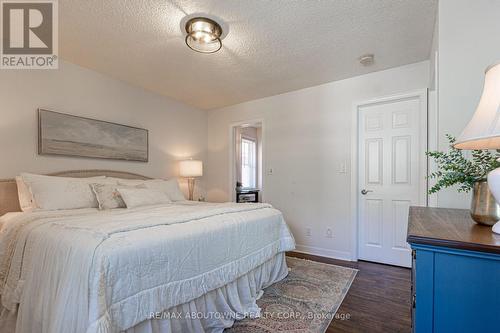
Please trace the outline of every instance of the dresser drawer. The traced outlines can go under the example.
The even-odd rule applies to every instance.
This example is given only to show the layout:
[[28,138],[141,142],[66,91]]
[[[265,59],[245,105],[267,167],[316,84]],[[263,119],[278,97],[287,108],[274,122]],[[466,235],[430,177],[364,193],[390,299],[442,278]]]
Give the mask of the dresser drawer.
[[500,332],[498,315],[500,311],[500,235],[493,234],[490,228],[478,225],[471,219],[469,210],[422,207],[410,207],[407,241],[415,252],[412,268],[412,300],[414,304],[412,311],[412,331],[418,333],[439,333]]
[[496,255],[470,251],[411,244],[416,253],[412,269],[412,300],[415,304],[412,308],[412,332],[423,333],[498,332],[498,313],[500,313],[500,256]]

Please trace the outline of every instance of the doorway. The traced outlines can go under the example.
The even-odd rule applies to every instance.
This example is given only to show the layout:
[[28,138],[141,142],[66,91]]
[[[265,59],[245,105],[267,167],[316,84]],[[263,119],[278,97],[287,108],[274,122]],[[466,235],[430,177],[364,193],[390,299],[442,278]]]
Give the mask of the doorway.
[[262,202],[263,186],[263,137],[262,133],[263,125],[262,121],[249,121],[231,125],[230,169],[231,171],[230,190],[232,201],[244,203],[245,202]]
[[411,267],[411,250],[406,240],[409,206],[426,206],[427,172],[427,160],[425,153],[427,146],[427,91],[422,91],[398,96],[380,99],[356,105],[356,164],[356,180],[352,189],[355,194],[357,229],[357,251],[359,259],[407,267]]

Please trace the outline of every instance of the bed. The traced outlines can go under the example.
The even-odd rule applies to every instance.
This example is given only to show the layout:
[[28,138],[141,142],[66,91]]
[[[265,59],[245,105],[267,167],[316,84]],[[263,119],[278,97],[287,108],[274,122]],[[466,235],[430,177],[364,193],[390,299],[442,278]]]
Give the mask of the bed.
[[[0,280],[1,305],[0,328],[7,332],[73,332],[104,333],[117,332],[140,333],[199,332],[221,332],[236,320],[246,317],[258,317],[260,311],[256,303],[264,288],[284,278],[288,274],[284,253],[295,248],[295,243],[280,212],[267,204],[200,203],[185,201],[132,208],[101,211],[94,208],[48,211],[20,212],[15,181],[2,181],[0,185]],[[55,176],[72,177],[108,176],[129,179],[148,179],[142,176],[123,172],[93,170],[59,173]]]

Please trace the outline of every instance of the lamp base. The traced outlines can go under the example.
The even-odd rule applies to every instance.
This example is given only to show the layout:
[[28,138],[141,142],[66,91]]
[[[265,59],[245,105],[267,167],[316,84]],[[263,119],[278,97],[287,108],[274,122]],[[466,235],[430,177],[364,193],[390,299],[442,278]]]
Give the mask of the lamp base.
[[493,224],[492,230],[494,233],[499,234],[500,234],[500,221],[498,222],[494,225]]
[[[498,169],[493,170],[489,173],[487,177],[489,189],[495,198],[498,204],[499,202],[500,204],[500,168],[496,168]],[[500,234],[500,221],[499,221],[492,227],[492,231],[495,233]]]
[[188,200],[192,201],[193,200],[195,184],[195,178],[188,178],[188,184],[189,196]]

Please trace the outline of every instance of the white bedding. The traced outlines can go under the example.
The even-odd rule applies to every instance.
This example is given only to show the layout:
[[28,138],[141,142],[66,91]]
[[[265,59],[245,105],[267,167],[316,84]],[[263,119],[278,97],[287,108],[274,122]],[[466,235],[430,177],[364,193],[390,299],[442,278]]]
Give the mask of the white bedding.
[[3,220],[0,233],[0,286],[2,306],[11,311],[19,307],[16,332],[113,332],[126,330],[150,318],[151,313],[160,312],[190,301],[236,280],[282,252],[292,250],[295,244],[280,212],[265,204],[199,204],[185,202],[167,205],[115,210],[100,212],[94,209],[85,209],[68,211],[23,213]]

